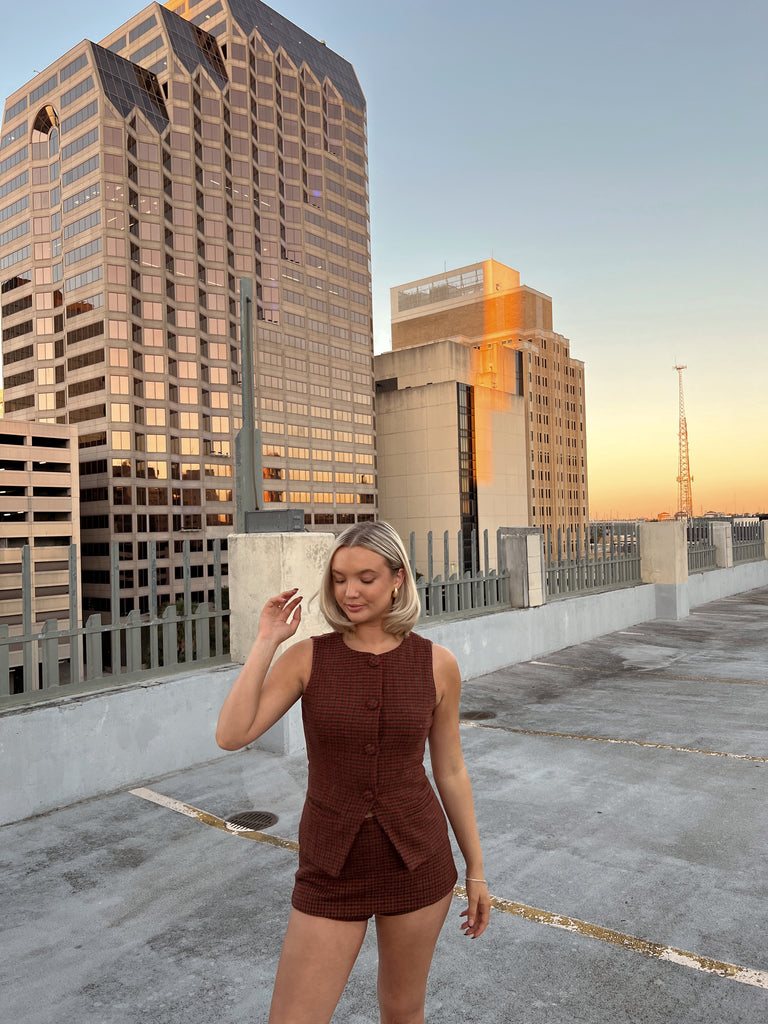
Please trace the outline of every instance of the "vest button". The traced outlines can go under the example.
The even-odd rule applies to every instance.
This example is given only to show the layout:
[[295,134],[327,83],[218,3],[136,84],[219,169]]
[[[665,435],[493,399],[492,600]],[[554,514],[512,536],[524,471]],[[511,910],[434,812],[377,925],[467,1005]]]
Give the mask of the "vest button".
[[367,701],[366,705],[368,709],[374,710],[378,708],[379,704],[378,699],[372,698]]
[[376,752],[376,744],[370,743],[365,746],[365,753],[369,755],[374,755]]
[[369,665],[372,667],[378,667],[379,663],[379,658],[376,656],[371,656],[369,659]]
[[364,799],[368,800],[372,800],[374,796],[374,795],[373,791],[369,790],[364,790],[363,795]]

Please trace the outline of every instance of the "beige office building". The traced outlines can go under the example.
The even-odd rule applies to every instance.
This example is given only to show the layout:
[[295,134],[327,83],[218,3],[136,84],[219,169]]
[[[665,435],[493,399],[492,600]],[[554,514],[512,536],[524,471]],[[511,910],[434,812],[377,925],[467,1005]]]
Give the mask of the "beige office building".
[[213,540],[233,532],[233,440],[242,423],[238,286],[242,276],[255,281],[255,416],[263,440],[264,508],[303,507],[308,528],[333,529],[376,515],[365,98],[350,63],[257,0],[172,1],[165,6],[150,4],[98,44],[84,40],[7,99],[0,143],[0,269],[6,418],[75,425],[79,434],[86,611],[108,609],[108,541],[121,541],[121,612],[148,611],[148,540],[158,541],[158,590],[161,603],[181,595],[182,539],[191,541],[196,600],[209,599]]
[[[76,427],[20,422],[0,417],[0,626],[8,626],[9,636],[23,635],[25,613],[29,632],[38,632],[47,620],[56,620],[59,629],[80,626],[77,615],[70,621],[69,545],[79,543],[79,522],[77,432]],[[8,652],[12,692],[23,692],[23,656],[20,646]],[[68,681],[69,643],[60,643],[61,681]],[[23,550],[29,548],[29,588],[23,593]],[[26,689],[38,687],[38,663],[28,665],[36,676]],[[0,655],[4,655],[6,648],[0,646]]]
[[[479,540],[474,549],[482,562],[483,532],[488,529],[490,562],[496,564],[496,531],[499,526],[527,526],[525,417],[520,354],[504,347],[492,353],[465,343],[461,338],[418,345],[376,356],[379,499],[382,518],[390,521],[405,539],[415,533],[417,568],[425,573],[427,532],[432,530],[439,573],[443,571],[443,534],[449,532],[451,572],[470,570],[472,564],[471,539],[473,530]],[[463,530],[463,551],[458,550],[457,532]]]
[[[378,435],[381,516],[400,522],[401,531],[424,530],[430,515],[451,524],[450,529],[494,530],[500,526],[532,526],[555,530],[588,522],[588,496],[583,362],[571,358],[569,340],[553,330],[551,297],[521,284],[518,272],[491,259],[391,289],[392,351],[376,357]],[[461,471],[456,460],[457,428],[463,414],[470,424]],[[396,472],[398,453],[418,464],[414,475]],[[439,499],[430,497],[431,473],[440,472]],[[469,410],[469,414],[447,410],[457,401]],[[409,422],[409,440],[403,435],[402,423]],[[413,411],[423,409],[421,420]]]

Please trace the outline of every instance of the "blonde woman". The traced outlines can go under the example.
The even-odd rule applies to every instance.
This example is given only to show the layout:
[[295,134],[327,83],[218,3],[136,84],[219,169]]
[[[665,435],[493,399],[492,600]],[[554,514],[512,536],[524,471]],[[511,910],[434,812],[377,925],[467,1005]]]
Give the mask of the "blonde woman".
[[[369,919],[375,916],[379,959],[378,992],[381,1024],[422,1024],[427,978],[437,938],[448,912],[456,875],[446,823],[446,814],[465,861],[468,904],[461,927],[466,937],[479,938],[488,924],[490,908],[470,784],[461,749],[459,730],[460,673],[453,654],[412,632],[421,608],[403,544],[390,524],[372,521],[347,528],[337,539],[321,579],[320,607],[333,632],[296,643],[272,663],[280,644],[294,635],[301,619],[301,596],[291,589],[271,599],[262,611],[253,648],[221,710],[216,737],[223,749],[237,750],[256,740],[301,698],[309,766],[308,792],[299,828],[299,864],[269,1017],[270,1024],[326,1024],[330,1021],[362,944]],[[425,774],[423,762],[426,740],[442,808]]]

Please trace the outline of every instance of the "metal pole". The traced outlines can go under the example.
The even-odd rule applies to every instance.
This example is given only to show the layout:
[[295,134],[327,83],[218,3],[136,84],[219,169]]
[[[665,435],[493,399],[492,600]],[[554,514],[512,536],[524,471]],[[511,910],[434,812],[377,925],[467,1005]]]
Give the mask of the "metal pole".
[[81,664],[81,638],[76,632],[80,625],[78,590],[77,551],[77,544],[69,545],[68,560],[69,588],[69,618],[70,640],[70,682],[75,683],[82,681]]
[[235,493],[236,499],[236,529],[238,533],[245,533],[245,512],[259,510],[259,505],[255,467],[255,432],[253,340],[253,281],[244,277],[240,279],[241,372],[242,406],[242,428],[236,439]]
[[[22,631],[24,635],[31,635],[33,626],[32,613],[32,586],[31,549],[29,545],[24,545],[22,549]],[[37,643],[30,640],[23,643],[23,673],[24,677],[23,690],[27,692],[38,689],[37,662]]]

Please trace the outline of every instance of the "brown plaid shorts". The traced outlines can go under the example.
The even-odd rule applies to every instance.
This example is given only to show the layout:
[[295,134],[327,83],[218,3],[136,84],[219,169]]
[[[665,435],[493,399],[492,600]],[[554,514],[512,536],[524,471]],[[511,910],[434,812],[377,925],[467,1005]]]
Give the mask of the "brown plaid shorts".
[[435,851],[428,859],[410,871],[375,817],[365,818],[339,876],[334,877],[309,863],[302,863],[301,852],[292,899],[292,906],[306,914],[338,920],[356,921],[369,919],[372,915],[397,915],[411,912],[433,904],[451,892],[458,877],[446,828],[443,842],[436,844]]

